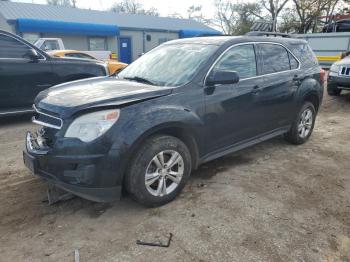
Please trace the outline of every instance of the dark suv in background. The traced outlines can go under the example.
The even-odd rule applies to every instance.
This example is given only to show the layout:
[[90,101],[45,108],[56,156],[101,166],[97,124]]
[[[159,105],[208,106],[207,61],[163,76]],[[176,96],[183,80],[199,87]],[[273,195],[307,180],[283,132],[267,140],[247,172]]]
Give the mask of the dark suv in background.
[[37,133],[28,133],[26,139],[27,148],[24,152],[24,162],[33,173],[45,179],[50,185],[94,201],[111,201],[119,198],[123,187],[136,200],[148,206],[155,206],[167,203],[179,194],[193,170],[203,163],[283,134],[292,144],[301,144],[307,141],[312,132],[316,116],[322,100],[323,90],[318,62],[306,41],[290,38],[253,36],[232,37],[218,36],[170,41],[154,49],[131,64],[117,76],[85,80],[61,85],[41,92],[35,100],[36,116],[34,121],[42,126]]
[[52,57],[37,48],[18,36],[0,30],[0,116],[17,113],[32,111],[32,105],[38,93],[52,86],[65,82],[86,78],[100,76],[106,76],[108,73],[106,66],[102,63],[80,59],[68,59]]

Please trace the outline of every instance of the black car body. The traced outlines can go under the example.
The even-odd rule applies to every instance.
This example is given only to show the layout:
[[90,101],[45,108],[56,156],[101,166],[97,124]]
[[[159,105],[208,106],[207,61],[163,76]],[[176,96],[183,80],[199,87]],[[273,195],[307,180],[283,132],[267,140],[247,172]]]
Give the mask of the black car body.
[[333,22],[331,22],[323,27],[322,31],[323,33],[338,32],[350,32],[350,20],[346,19],[348,20],[344,19],[346,20],[340,20]]
[[[132,183],[138,183],[133,174],[139,172],[132,167],[144,161],[146,155],[158,145],[176,148],[163,152],[182,152],[183,160],[180,165],[185,164],[185,174],[203,163],[282,134],[291,134],[297,124],[296,120],[305,103],[313,108],[315,116],[322,100],[323,91],[320,78],[320,68],[314,55],[305,41],[278,37],[228,37],[220,36],[171,41],[146,54],[123,71],[119,77],[105,77],[74,82],[51,88],[39,94],[35,101],[37,113],[35,121],[44,127],[36,134],[28,133],[24,158],[26,164],[35,174],[44,178],[51,184],[85,198],[96,201],[111,201],[118,198],[126,182],[126,189],[136,195],[144,189],[135,190]],[[104,134],[89,142],[84,142],[76,137],[67,137],[68,129],[81,117],[102,110],[118,110],[118,120]],[[185,68],[196,67],[189,79],[179,85],[163,83],[160,78],[166,79],[159,71],[152,73],[160,81],[156,83],[143,78],[130,77],[135,70],[144,70],[145,74],[161,63],[163,59],[154,60],[154,56],[161,55],[167,56],[173,60],[177,51],[184,49],[167,73],[175,77],[173,81],[177,81],[188,71],[175,68],[177,64],[186,63]],[[134,197],[145,204],[156,205],[170,201],[173,196],[163,202],[147,202],[143,196]],[[203,61],[191,64],[193,52],[203,52],[195,56]],[[311,132],[304,138],[291,139],[298,144],[306,141]],[[168,65],[164,63],[154,70],[160,70]],[[146,144],[146,150],[140,155],[140,151]],[[199,47],[211,52],[198,51]],[[166,170],[156,169],[164,175]],[[313,128],[314,119],[308,124]]]
[[350,90],[350,56],[346,56],[341,60],[334,63],[331,67],[329,71],[327,85],[327,90],[329,95],[340,95],[340,94],[342,90]]
[[51,57],[45,53],[18,36],[0,30],[0,115],[4,115],[29,111],[33,111],[31,107],[38,93],[52,86],[62,83],[79,79],[100,76],[107,76],[106,66],[102,63],[80,59],[68,59]]

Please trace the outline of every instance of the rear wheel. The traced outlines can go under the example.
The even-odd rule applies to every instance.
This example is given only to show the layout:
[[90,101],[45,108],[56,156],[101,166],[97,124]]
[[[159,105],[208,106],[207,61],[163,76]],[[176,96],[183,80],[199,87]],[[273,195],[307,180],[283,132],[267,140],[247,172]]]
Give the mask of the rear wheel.
[[310,102],[305,102],[298,114],[298,115],[294,121],[290,130],[285,136],[286,140],[294,144],[302,144],[306,142],[308,140],[312,133],[314,127],[316,116],[316,111],[314,105]]
[[191,156],[189,151],[185,144],[180,140],[174,137],[162,135],[150,138],[142,145],[135,155],[131,162],[131,165],[128,171],[126,179],[126,184],[127,190],[136,201],[147,206],[159,206],[167,203],[173,200],[181,191],[186,183],[191,171]]

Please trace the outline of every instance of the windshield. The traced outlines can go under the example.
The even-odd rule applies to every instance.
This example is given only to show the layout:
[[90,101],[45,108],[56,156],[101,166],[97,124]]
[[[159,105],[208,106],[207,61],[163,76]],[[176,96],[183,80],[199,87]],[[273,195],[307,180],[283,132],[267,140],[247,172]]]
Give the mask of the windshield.
[[207,60],[210,56],[218,47],[214,45],[192,44],[167,44],[154,49],[147,53],[125,68],[118,76],[119,78],[133,80],[161,86],[180,86],[190,81],[203,62]]

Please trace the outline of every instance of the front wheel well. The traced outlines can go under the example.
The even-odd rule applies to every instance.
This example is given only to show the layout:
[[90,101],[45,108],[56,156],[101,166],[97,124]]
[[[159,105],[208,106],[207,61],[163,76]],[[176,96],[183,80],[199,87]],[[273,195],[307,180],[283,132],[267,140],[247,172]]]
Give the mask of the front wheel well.
[[199,160],[199,152],[197,142],[193,135],[186,129],[185,128],[177,127],[163,127],[165,128],[158,129],[151,132],[141,138],[136,142],[134,147],[131,150],[131,156],[137,150],[138,150],[141,145],[148,139],[153,136],[160,135],[167,135],[175,137],[181,140],[188,148],[190,152],[191,156],[192,164],[192,168],[195,169],[197,168]]
[[310,102],[314,105],[316,112],[318,111],[320,103],[320,100],[317,94],[313,93],[308,93],[304,98],[303,102]]

